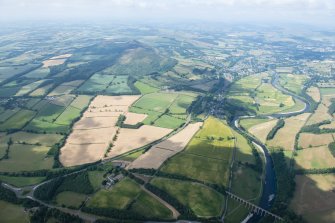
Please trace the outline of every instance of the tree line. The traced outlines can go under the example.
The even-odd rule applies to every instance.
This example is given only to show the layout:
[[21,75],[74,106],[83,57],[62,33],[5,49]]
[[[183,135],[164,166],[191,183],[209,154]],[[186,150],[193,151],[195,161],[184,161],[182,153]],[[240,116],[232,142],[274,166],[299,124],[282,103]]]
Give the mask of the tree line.
[[275,126],[274,126],[268,134],[266,138],[268,140],[269,140],[273,139],[276,134],[279,130],[280,129],[284,127],[285,123],[284,119],[279,119]]

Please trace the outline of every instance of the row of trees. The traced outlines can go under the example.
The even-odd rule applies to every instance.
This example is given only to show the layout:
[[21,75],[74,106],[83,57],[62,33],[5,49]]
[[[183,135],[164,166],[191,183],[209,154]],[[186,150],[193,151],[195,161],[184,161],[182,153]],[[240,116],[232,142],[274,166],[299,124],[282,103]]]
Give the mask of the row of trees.
[[63,168],[56,170],[47,170],[47,169],[32,171],[10,172],[0,172],[0,175],[18,177],[16,176],[27,177],[46,177],[46,179],[50,179],[58,177],[64,175],[83,170],[83,169],[94,170],[99,167],[96,166],[102,162],[100,160],[93,163],[84,164],[76,167],[68,168]]
[[326,120],[319,123],[314,124],[302,127],[301,130],[301,132],[305,132],[317,134],[332,133],[334,133],[335,131],[335,129],[322,128],[321,130],[320,126],[328,124],[332,123],[331,122],[330,120]]
[[274,126],[268,134],[266,138],[268,140],[269,140],[273,139],[276,134],[278,131],[280,129],[284,127],[285,123],[284,119],[279,119],[275,126]]
[[77,216],[62,212],[60,210],[52,208],[42,207],[40,207],[36,210],[35,210],[30,218],[30,222],[33,223],[44,223],[48,221],[48,219],[53,218],[54,218],[58,221],[56,222],[65,223],[69,223],[67,222],[76,223],[83,223],[84,221],[80,218]]
[[81,172],[77,174],[70,175],[65,177],[59,177],[53,180],[42,185],[35,190],[34,195],[37,199],[45,201],[50,201],[56,195],[61,192],[66,191],[71,191],[79,193],[88,194],[93,193],[94,190],[90,182],[88,177],[88,173],[85,171],[86,172]]
[[[275,151],[270,154],[273,160],[275,173],[276,173],[277,185],[277,192],[275,200],[273,205],[270,211],[284,218],[284,221],[288,223],[305,223],[301,216],[296,215],[294,212],[290,211],[289,207],[290,201],[294,194],[295,189],[295,185],[296,185],[294,180],[295,176],[294,172],[288,167],[284,153],[280,150],[281,151]],[[263,223],[272,222],[271,216],[266,216],[259,222]]]

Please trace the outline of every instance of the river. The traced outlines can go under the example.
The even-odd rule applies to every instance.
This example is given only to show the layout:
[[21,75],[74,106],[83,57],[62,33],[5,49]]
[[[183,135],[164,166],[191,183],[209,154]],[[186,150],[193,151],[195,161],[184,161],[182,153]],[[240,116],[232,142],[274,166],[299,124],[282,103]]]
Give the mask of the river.
[[[241,128],[239,124],[240,119],[245,118],[256,118],[259,116],[242,116],[238,117],[235,117],[233,122],[231,123],[231,127],[240,132],[245,133],[250,140],[261,150],[262,148],[265,159],[265,173],[262,190],[262,195],[260,201],[258,205],[263,209],[270,210],[275,198],[276,192],[276,175],[273,166],[273,162],[271,156],[267,147],[257,139]],[[304,98],[296,95],[288,91],[278,84],[278,77],[276,74],[271,83],[274,87],[282,92],[291,96],[297,101],[304,103],[304,108],[300,110],[291,112],[282,113],[278,113],[266,115],[273,118],[280,118],[287,117],[304,113],[310,110],[310,105],[308,101]],[[246,222],[251,223],[258,222],[262,217],[258,215],[254,215]]]

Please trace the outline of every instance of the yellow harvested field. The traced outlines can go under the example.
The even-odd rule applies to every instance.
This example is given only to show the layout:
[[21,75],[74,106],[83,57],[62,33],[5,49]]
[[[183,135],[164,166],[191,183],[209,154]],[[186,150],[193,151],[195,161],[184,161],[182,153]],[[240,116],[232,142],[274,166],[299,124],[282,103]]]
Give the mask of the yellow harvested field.
[[59,65],[63,64],[66,60],[67,59],[48,59],[50,60],[46,60],[41,63],[43,63],[43,67],[46,68],[53,66]]
[[63,54],[61,55],[52,57],[51,59],[50,57],[51,60],[60,59],[68,58],[72,56],[72,54]]
[[266,142],[266,138],[268,134],[273,128],[276,124],[278,120],[276,119],[274,119],[267,122],[258,124],[252,127],[248,130],[251,134],[258,138],[261,142],[265,143]]
[[310,125],[319,123],[326,120],[330,120],[333,118],[328,112],[328,106],[329,106],[331,102],[329,101],[335,96],[323,96],[321,102],[316,110],[309,119],[307,123],[307,125]]
[[335,167],[335,159],[330,152],[328,146],[319,146],[321,147],[317,147],[300,150],[297,151],[297,156],[295,156],[295,161],[296,163],[295,168],[298,169],[310,169],[314,168],[318,169],[323,168]]
[[326,128],[331,129],[335,129],[335,121],[334,120],[329,124],[321,125],[320,128],[323,129],[328,129]]
[[107,143],[97,144],[89,144],[75,145],[67,143],[66,144],[62,149],[61,152],[60,160],[63,165],[67,167],[70,166],[80,165],[82,164],[94,162],[99,160],[103,158],[105,152],[108,146],[108,144]]
[[282,148],[286,150],[293,150],[294,148],[296,134],[300,131],[301,127],[303,126],[310,115],[310,113],[305,113],[300,115],[291,117],[285,119],[285,124],[283,128],[279,129],[275,136],[272,140],[268,141],[267,144],[273,147],[278,147]]
[[161,138],[168,134],[173,130],[171,129],[170,129],[158,127],[146,125],[142,125],[139,129],[131,129],[121,128],[116,141],[113,143],[114,145],[108,155],[108,157],[114,157],[140,147],[144,146]]
[[108,116],[98,117],[100,116],[94,117],[82,117],[82,119],[74,125],[73,129],[84,130],[89,129],[100,128],[113,127],[117,121],[118,117],[118,115],[114,115],[116,116]]
[[312,87],[308,88],[306,92],[314,101],[319,102],[321,99],[321,95],[319,89],[320,88],[315,87]]
[[303,148],[314,147],[325,145],[327,145],[332,142],[334,141],[332,134],[321,134],[305,133],[301,133],[299,137],[299,146]]
[[138,123],[138,122],[142,122],[147,116],[146,114],[140,114],[129,112],[124,116],[126,116],[126,120],[124,122],[125,124],[134,125]]
[[296,213],[302,215],[307,222],[314,223],[318,222],[327,223],[333,223],[335,218],[335,195],[334,191],[335,185],[335,175],[331,174],[327,175],[302,175],[296,176],[296,188],[294,196],[290,206]]
[[84,130],[74,130],[70,135],[67,140],[67,143],[72,144],[83,144],[98,143],[102,143],[111,142],[113,137],[118,129],[114,126],[111,127],[101,128],[95,128]]
[[199,121],[198,123],[190,124],[182,130],[176,134],[164,141],[156,145],[144,154],[142,155],[127,167],[130,169],[135,168],[152,168],[157,169],[170,157],[182,151],[186,146],[191,139],[200,128],[203,123]]
[[90,107],[102,108],[107,107],[113,107],[113,108],[121,105],[123,106],[127,106],[127,107],[134,103],[140,96],[97,96],[91,104]]
[[[64,166],[71,166],[78,165],[99,160],[103,158],[110,142],[112,142],[117,130],[116,123],[119,115],[126,113],[133,102],[137,100],[140,96],[97,96],[90,104],[88,109],[85,112],[79,121],[75,123],[73,131],[66,140],[66,144],[61,149],[60,160]],[[121,105],[122,109],[119,109]]]

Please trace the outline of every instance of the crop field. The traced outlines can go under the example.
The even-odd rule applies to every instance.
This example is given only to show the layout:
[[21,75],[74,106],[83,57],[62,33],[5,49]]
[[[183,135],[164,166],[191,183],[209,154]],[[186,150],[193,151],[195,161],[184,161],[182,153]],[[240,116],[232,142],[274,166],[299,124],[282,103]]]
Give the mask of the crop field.
[[320,222],[329,223],[333,222],[335,214],[335,205],[334,201],[335,199],[335,195],[333,191],[335,184],[335,177],[333,174],[325,175],[302,175],[296,176],[296,190],[292,201],[290,206],[296,213],[302,215],[309,223]]
[[157,140],[163,137],[168,134],[173,130],[170,129],[157,127],[155,126],[144,125],[137,129],[131,129],[121,128],[118,135],[116,141],[112,144],[114,145],[111,150],[108,154],[108,157],[114,157],[121,154],[128,152],[134,149],[139,148]]
[[326,120],[331,120],[332,118],[332,117],[328,112],[328,108],[325,104],[325,102],[326,101],[322,100],[318,107],[314,112],[309,119],[308,118],[307,125],[309,125],[316,124]]
[[115,77],[108,86],[105,91],[105,93],[110,94],[130,94],[132,93],[132,89],[129,87],[128,82],[128,76],[124,75],[120,76],[115,76]]
[[285,150],[293,150],[294,148],[295,139],[296,135],[300,130],[310,115],[310,113],[305,113],[303,114],[285,119],[285,124],[283,128],[279,129],[275,136],[274,135],[274,139],[267,141],[267,144],[272,147],[278,148],[282,148]]
[[[161,170],[164,172],[177,174],[200,180],[219,184],[226,185],[228,178],[228,171],[234,145],[234,136],[230,128],[222,122],[214,118],[210,117],[205,121],[204,125],[193,138],[189,143],[184,151],[171,158],[167,163],[162,166]],[[222,174],[217,175],[218,172]]]
[[174,129],[182,125],[185,121],[187,113],[187,109],[194,100],[196,95],[191,93],[183,93],[185,92],[177,93],[166,93],[161,92],[157,93],[153,93],[147,94],[141,97],[130,109],[130,111],[135,113],[146,114],[147,118],[143,122],[144,124],[158,126],[158,127],[169,128]]
[[2,110],[0,118],[0,122],[4,122],[9,118],[15,114],[21,109],[16,107],[12,109],[5,109],[1,108]]
[[224,198],[222,195],[210,188],[194,183],[168,179],[160,178],[154,178],[151,182],[153,185],[165,191],[175,198],[180,202],[190,208],[197,216],[206,217],[219,216],[221,212]]
[[124,124],[134,125],[138,123],[143,121],[147,116],[146,114],[140,114],[129,112],[127,112],[126,115],[126,121],[125,119]]
[[29,94],[29,96],[36,97],[43,96],[51,89],[53,85],[51,84],[47,84],[49,85],[46,85],[42,87],[40,87],[36,89]]
[[77,97],[74,95],[60,95],[58,96],[46,97],[45,100],[52,104],[66,107]]
[[29,171],[44,169],[50,169],[53,164],[53,157],[47,157],[47,152],[49,151],[50,147],[31,145],[14,144],[10,146],[9,159],[2,160],[0,163],[0,171],[6,172]]
[[44,78],[49,74],[50,70],[49,68],[41,67],[39,68],[38,68],[24,75],[24,77],[29,78]]
[[35,115],[36,114],[35,111],[28,110],[24,109],[22,109],[16,113],[9,118],[4,122],[0,124],[0,131],[5,131],[11,129],[20,129],[26,125]]
[[309,88],[308,88],[306,92],[314,101],[319,102],[321,99],[321,94],[319,88],[315,87],[311,87]]
[[62,135],[56,134],[38,134],[20,131],[19,132],[15,132],[15,133],[4,136],[4,140],[6,141],[10,138],[11,138],[14,144],[39,144],[45,146],[51,146],[60,141],[63,137]]
[[89,171],[88,174],[90,183],[95,191],[101,188],[102,187],[102,183],[105,178],[104,177],[105,172],[101,171]]
[[251,164],[255,164],[255,159],[252,153],[252,149],[249,144],[245,137],[240,134],[232,129],[231,130],[235,138],[235,150],[236,148],[235,160],[245,163],[247,162]]
[[46,68],[53,66],[59,65],[63,64],[66,60],[67,59],[51,59],[43,61],[43,67]]
[[266,138],[268,134],[274,127],[277,124],[278,120],[276,119],[272,119],[274,120],[269,120],[266,122],[262,122],[264,123],[257,124],[248,129],[249,132],[256,137],[262,142],[264,143],[266,142]]
[[299,137],[299,146],[305,149],[306,148],[313,147],[324,146],[322,145],[328,146],[328,144],[334,141],[333,135],[331,134],[321,134],[305,133],[301,133]]
[[75,86],[68,85],[64,84],[62,84],[58,86],[49,93],[48,96],[52,96],[63,95],[69,94],[77,87]]
[[103,189],[94,194],[92,198],[89,201],[87,205],[89,207],[110,208],[121,209],[125,209],[134,199],[141,191],[141,189],[137,183],[128,178],[125,178],[114,186],[109,190]]
[[155,87],[149,85],[140,81],[136,81],[138,82],[135,82],[134,86],[142,93],[140,94],[146,94],[153,93],[159,91],[159,89]]
[[60,206],[64,205],[68,207],[72,207],[79,208],[84,201],[85,201],[87,196],[85,194],[81,194],[70,191],[65,191],[58,194],[57,195],[55,199],[55,203],[59,206]]
[[8,176],[0,175],[0,180],[3,182],[5,182],[12,185],[16,187],[22,187],[30,185],[35,185],[39,183],[40,183],[45,180],[45,177],[18,177]]
[[268,119],[266,118],[249,118],[245,119],[241,119],[239,124],[245,129],[248,130],[252,127],[254,126],[268,121]]
[[162,165],[165,160],[183,150],[188,143],[196,132],[200,129],[202,123],[198,123],[190,124],[182,130],[176,134],[172,136],[166,140],[156,145],[148,151],[133,162],[128,168],[151,168],[158,169]]
[[232,103],[246,108],[260,114],[264,114],[280,112],[294,107],[295,103],[291,96],[284,94],[280,91],[273,87],[270,83],[270,79],[267,73],[261,73],[259,74],[251,75],[243,78],[233,83],[229,89],[228,96],[228,100]]
[[110,83],[111,83],[114,78],[114,76],[112,75],[105,75],[98,73],[97,73],[92,76],[91,77],[91,78],[84,82],[84,84],[79,87],[78,90],[78,91],[91,92],[100,92],[106,89],[109,84]]
[[172,219],[172,212],[162,204],[159,202],[154,198],[145,192],[143,190],[137,198],[134,204],[131,205],[131,209],[130,210],[141,215],[146,216],[150,218],[171,219]]
[[305,75],[284,74],[280,74],[279,77],[279,82],[281,85],[282,86],[288,90],[294,93],[299,94],[301,93],[305,82],[310,78]]
[[[134,101],[138,99],[138,96],[97,96],[90,104],[88,109],[84,113],[82,118],[74,124],[74,130],[69,136],[64,147],[61,150],[60,161],[66,166],[71,166],[96,161],[103,158],[108,146],[113,140],[112,140],[118,129],[115,127],[119,114],[127,112],[128,108]],[[90,99],[90,97],[83,98],[77,98],[73,103],[75,104],[71,108],[79,107],[77,105],[86,105]],[[138,142],[140,139],[141,135],[137,135]],[[130,141],[126,141],[125,144],[128,145]],[[136,131],[136,129],[124,129],[127,130],[132,130]],[[124,135],[120,134],[119,139]]]
[[335,95],[335,88],[319,88],[320,92],[322,96],[331,95]]
[[317,169],[333,167],[335,166],[335,159],[332,155],[328,148],[328,146],[320,146],[318,147],[314,147],[297,151],[297,156],[294,157],[296,165],[295,166],[296,169],[313,169],[313,168]]
[[15,205],[11,203],[4,201],[0,200],[0,211],[1,221],[6,223],[25,222],[29,222],[29,217],[27,212],[25,212],[24,208],[18,205]]
[[35,119],[41,120],[41,121],[53,123],[57,118],[66,108],[63,106],[52,103],[46,100],[43,100],[33,107],[33,109],[37,109],[38,111],[37,115],[36,115]]
[[26,85],[21,88],[20,89],[15,95],[16,96],[23,96],[33,91],[37,88],[38,88],[38,86],[42,84],[45,80],[41,80],[34,82]]

